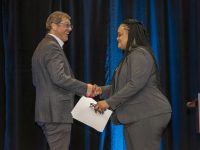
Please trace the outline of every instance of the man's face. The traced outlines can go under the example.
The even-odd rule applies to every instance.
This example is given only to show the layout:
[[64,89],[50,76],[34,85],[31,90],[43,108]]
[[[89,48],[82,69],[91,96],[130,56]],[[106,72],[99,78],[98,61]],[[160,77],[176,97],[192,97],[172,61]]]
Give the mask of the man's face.
[[61,22],[58,24],[53,24],[52,26],[52,30],[51,30],[53,34],[57,36],[59,38],[64,42],[66,42],[68,40],[68,36],[69,34],[72,30],[72,28],[70,20],[66,18],[63,18]]
[[118,29],[118,35],[117,39],[118,43],[118,48],[122,49],[122,50],[126,49],[126,47],[128,39],[128,33],[127,26],[123,25],[120,25]]

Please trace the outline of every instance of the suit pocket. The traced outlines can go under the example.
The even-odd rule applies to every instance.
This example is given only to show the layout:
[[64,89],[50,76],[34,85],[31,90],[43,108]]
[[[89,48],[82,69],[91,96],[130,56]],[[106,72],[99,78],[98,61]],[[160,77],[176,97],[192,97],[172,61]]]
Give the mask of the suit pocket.
[[69,101],[71,100],[59,99],[56,104],[56,107],[58,112],[62,117],[64,115],[65,117],[66,113],[70,113],[73,107],[73,100]]

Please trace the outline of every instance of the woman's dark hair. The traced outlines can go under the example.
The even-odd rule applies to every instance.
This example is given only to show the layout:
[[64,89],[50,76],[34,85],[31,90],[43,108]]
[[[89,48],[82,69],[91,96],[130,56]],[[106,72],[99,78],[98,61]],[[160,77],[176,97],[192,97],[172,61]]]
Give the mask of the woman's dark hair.
[[127,26],[128,34],[128,38],[127,45],[125,51],[126,52],[128,52],[139,46],[141,46],[150,47],[149,40],[149,34],[145,28],[144,27],[142,23],[134,19],[127,19],[125,20],[120,24],[123,25]]

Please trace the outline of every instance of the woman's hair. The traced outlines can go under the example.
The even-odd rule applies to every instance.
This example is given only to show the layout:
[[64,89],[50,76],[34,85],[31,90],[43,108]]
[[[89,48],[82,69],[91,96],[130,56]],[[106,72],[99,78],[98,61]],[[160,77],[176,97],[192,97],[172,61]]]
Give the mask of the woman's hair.
[[127,45],[125,51],[126,52],[128,52],[139,46],[141,46],[150,47],[149,40],[149,35],[145,28],[144,27],[142,23],[134,19],[128,19],[124,20],[121,24],[121,25],[125,25],[125,27],[128,31],[128,38]]

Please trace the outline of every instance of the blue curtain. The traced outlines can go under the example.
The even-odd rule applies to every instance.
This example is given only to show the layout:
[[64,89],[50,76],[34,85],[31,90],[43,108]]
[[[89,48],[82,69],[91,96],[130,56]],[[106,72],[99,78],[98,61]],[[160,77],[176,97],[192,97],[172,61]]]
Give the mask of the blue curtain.
[[[122,57],[122,53],[117,47],[117,33],[118,27],[120,23],[122,20],[122,2],[118,0],[111,0],[109,4],[109,22],[108,29],[109,27],[108,34],[107,52],[106,67],[106,84],[110,84],[112,77],[112,75],[115,69],[120,61]],[[123,126],[119,126],[113,125],[111,122],[110,126],[111,130],[110,131],[111,136],[110,149],[113,150],[123,150],[125,149],[125,145],[123,135]]]
[[[197,59],[198,53],[199,48],[197,46],[197,36],[195,36],[197,31],[197,10],[193,6],[197,4],[197,1],[185,2],[177,0],[175,1],[170,0],[166,1],[161,1],[153,0],[149,1],[143,0],[136,0],[123,3],[121,0],[117,0],[113,1],[111,0],[109,10],[110,20],[108,36],[107,56],[106,67],[107,71],[106,78],[106,84],[109,84],[113,71],[121,58],[121,54],[118,49],[116,39],[117,28],[122,18],[135,18],[142,22],[146,26],[150,33],[150,38],[151,44],[154,54],[162,72],[161,73],[164,84],[164,88],[172,105],[173,114],[172,112],[171,131],[171,143],[175,143],[170,146],[166,146],[167,139],[163,138],[160,149],[172,149],[177,150],[188,149],[189,145],[182,142],[190,139],[183,134],[188,133],[188,131],[184,131],[184,126],[186,129],[187,125],[183,123],[188,120],[182,117],[187,116],[187,109],[185,106],[185,97],[192,97],[197,96],[199,82],[194,83],[194,79],[199,80],[197,76],[199,69],[194,69],[199,67]],[[122,127],[117,127],[111,125],[111,149],[118,149],[122,150],[125,149],[125,145],[123,141]],[[185,91],[186,87],[182,84],[188,82],[181,78],[188,76],[181,73],[189,73],[184,65],[187,65],[188,62],[190,67],[189,72],[190,70],[190,86],[192,87],[189,91]],[[184,13],[183,9],[187,7],[189,4],[189,12]],[[183,33],[187,26],[189,35]],[[194,127],[194,117],[190,120],[193,127]],[[188,53],[190,61],[184,59]],[[189,140],[194,144],[196,142],[192,141],[198,137],[193,136],[193,140]],[[189,22],[189,26],[185,25],[187,18]],[[186,46],[189,50],[189,53],[185,52]],[[192,11],[192,7],[196,10],[196,11]],[[190,131],[195,134],[194,130]],[[180,17],[185,15],[185,18]],[[185,42],[188,42],[188,46]]]
[[172,104],[172,111],[173,109],[172,116],[172,135],[174,143],[177,143],[174,145],[174,149],[181,149],[181,143],[179,135],[180,137],[181,135],[181,125],[180,127],[181,120],[180,122],[181,116],[180,112],[181,113],[179,105],[181,99],[179,94],[180,92],[180,80],[179,76],[180,72],[180,68],[179,59],[178,55],[180,54],[180,50],[178,38],[180,38],[178,36],[175,19],[173,15],[172,1],[169,0],[167,3],[168,15],[167,13],[168,24],[168,28],[169,34],[168,38],[169,42],[169,56],[170,76],[170,92]]
[[[47,149],[47,145],[40,128],[34,124],[34,108],[35,90],[32,85],[31,76],[31,57],[36,46],[45,34],[45,21],[50,12],[57,10],[61,10],[67,12],[72,18],[72,23],[74,27],[69,40],[65,45],[64,49],[77,79],[87,82],[94,83],[101,85],[110,83],[112,75],[122,56],[121,50],[117,49],[117,30],[121,21],[126,18],[134,18],[142,22],[146,27],[150,34],[151,45],[159,65],[163,88],[171,103],[173,111],[172,115],[172,119],[164,135],[160,150],[195,150],[200,149],[199,141],[200,137],[196,132],[195,127],[195,110],[188,110],[185,104],[190,99],[194,99],[197,95],[200,89],[200,41],[200,19],[200,1],[196,0],[185,1],[181,0],[128,0],[124,1],[120,0],[80,0],[76,1],[72,0],[36,0],[32,1],[20,0],[1,0],[0,3],[0,60],[0,115],[0,149],[9,150],[21,150],[25,149],[34,150],[38,150]],[[102,134],[80,123],[75,121],[73,125],[71,145],[72,150],[81,149],[90,150],[97,149],[126,150],[123,134],[123,126],[115,126],[109,122],[106,128]]]

